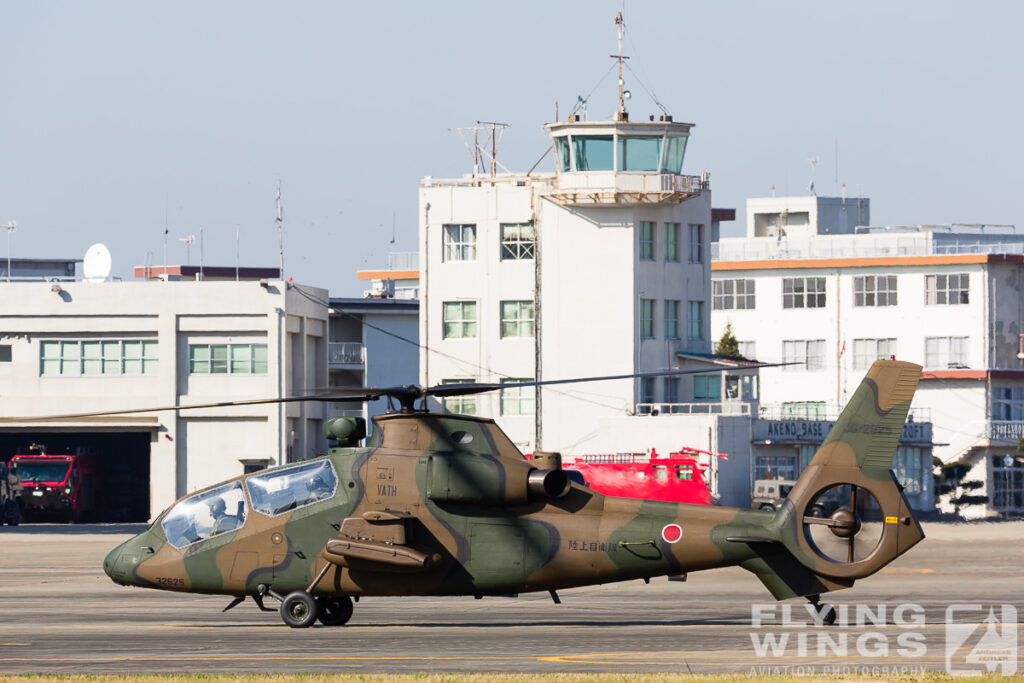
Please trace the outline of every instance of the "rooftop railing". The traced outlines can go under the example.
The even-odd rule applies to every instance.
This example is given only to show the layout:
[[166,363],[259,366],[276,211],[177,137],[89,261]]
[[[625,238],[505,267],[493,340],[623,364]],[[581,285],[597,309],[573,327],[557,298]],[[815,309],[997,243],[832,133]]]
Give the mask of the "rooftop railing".
[[635,415],[710,415],[747,416],[751,415],[751,404],[747,402],[733,401],[735,402],[709,403],[640,403],[636,405]]
[[[759,420],[798,420],[821,421],[835,421],[845,407],[833,404],[803,405],[786,405],[773,404],[769,405],[761,405],[758,412]],[[907,422],[931,423],[931,412],[929,408],[910,408]]]
[[759,238],[718,242],[711,245],[712,260],[725,262],[738,261],[829,259],[979,254],[1024,254],[1024,239],[992,241],[974,240],[932,240],[924,236],[912,237],[894,235],[887,237],[866,238],[862,236],[841,238],[822,236],[810,238],[776,240],[771,238]]

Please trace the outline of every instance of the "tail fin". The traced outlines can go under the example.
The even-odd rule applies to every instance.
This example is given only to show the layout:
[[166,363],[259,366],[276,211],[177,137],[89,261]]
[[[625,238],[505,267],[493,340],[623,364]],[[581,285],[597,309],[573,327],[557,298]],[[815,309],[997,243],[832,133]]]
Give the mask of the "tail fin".
[[925,537],[891,471],[892,462],[922,369],[913,363],[878,360],[872,366],[772,522],[781,543],[759,545],[759,557],[743,565],[758,575],[777,599],[820,593],[853,585],[854,580],[872,575]]
[[[891,471],[892,462],[921,372],[921,366],[906,362],[878,360],[874,363],[806,469],[792,489],[782,512],[785,545],[801,564],[821,576],[842,580],[862,578],[874,573],[923,539],[924,535]],[[839,507],[829,513],[827,496],[840,491]],[[867,534],[869,523],[865,521],[873,512],[878,518],[874,536]]]

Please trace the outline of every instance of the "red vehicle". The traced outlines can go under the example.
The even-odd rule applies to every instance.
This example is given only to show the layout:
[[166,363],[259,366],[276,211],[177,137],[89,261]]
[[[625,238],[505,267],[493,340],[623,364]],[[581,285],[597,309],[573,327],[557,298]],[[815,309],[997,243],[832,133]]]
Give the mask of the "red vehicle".
[[699,462],[702,455],[708,460],[712,457],[727,458],[727,454],[720,454],[684,447],[666,457],[661,456],[652,448],[650,453],[597,455],[563,456],[564,469],[578,471],[587,485],[596,491],[605,495],[661,501],[697,504],[714,504],[705,477],[708,466]]
[[22,512],[26,520],[55,519],[71,522],[78,522],[84,517],[94,516],[96,508],[93,459],[86,455],[50,455],[40,452],[12,456],[9,464],[12,471],[18,475],[22,489],[21,494]]

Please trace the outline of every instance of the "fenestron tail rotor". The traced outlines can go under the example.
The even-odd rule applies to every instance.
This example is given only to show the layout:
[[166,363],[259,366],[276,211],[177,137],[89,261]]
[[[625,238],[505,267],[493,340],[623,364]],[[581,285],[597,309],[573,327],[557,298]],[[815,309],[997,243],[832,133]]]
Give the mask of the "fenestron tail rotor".
[[821,491],[810,501],[803,513],[803,531],[810,545],[822,558],[833,562],[849,564],[862,561],[872,554],[880,542],[883,530],[878,503],[868,490],[851,484],[836,484]]

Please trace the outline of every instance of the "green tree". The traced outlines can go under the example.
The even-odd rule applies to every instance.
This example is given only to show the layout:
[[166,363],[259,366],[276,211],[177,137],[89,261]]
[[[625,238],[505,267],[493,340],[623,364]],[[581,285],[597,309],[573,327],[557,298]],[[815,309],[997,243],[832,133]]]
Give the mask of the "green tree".
[[739,343],[732,330],[731,323],[727,324],[713,352],[717,354],[735,358],[743,358],[740,353],[739,348]]

